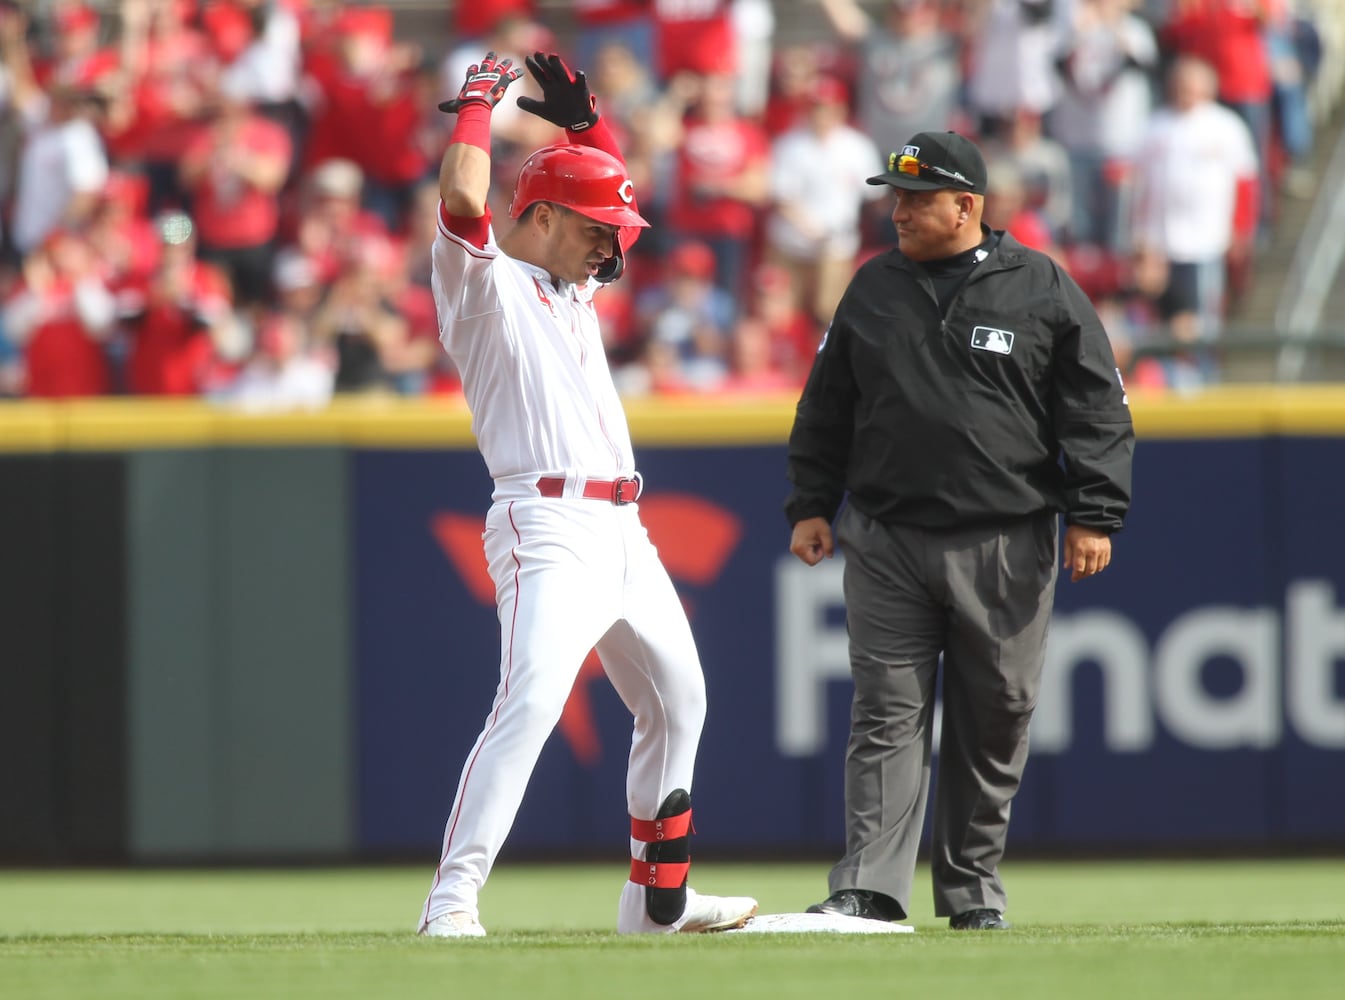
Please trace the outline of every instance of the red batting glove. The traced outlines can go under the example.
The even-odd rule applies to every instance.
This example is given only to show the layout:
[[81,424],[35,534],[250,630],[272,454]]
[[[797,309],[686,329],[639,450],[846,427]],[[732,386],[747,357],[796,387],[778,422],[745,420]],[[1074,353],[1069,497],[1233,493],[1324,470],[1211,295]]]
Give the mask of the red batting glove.
[[502,98],[508,86],[522,75],[523,69],[512,66],[512,60],[507,58],[497,63],[495,52],[488,52],[479,64],[473,64],[468,68],[465,83],[456,98],[438,104],[439,111],[455,114],[468,104],[479,104],[492,110]]

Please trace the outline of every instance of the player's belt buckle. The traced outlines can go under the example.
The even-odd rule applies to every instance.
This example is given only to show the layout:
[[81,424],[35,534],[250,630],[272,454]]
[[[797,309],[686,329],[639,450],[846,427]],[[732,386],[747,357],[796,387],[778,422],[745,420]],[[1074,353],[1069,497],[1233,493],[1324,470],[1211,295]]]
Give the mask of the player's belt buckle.
[[639,482],[634,479],[622,477],[612,481],[612,503],[619,506],[632,503],[638,498],[639,490]]

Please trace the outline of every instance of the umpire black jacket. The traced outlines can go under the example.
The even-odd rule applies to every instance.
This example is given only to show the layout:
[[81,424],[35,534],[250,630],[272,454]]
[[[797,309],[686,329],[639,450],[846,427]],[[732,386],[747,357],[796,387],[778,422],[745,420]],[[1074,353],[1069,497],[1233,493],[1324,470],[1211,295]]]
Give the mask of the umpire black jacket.
[[802,392],[789,442],[788,475],[795,486],[784,507],[791,525],[814,516],[833,519],[847,490],[856,509],[879,521],[937,530],[1005,521],[1049,510],[1066,513],[1066,521],[1110,532],[1120,529],[1129,504],[1134,436],[1126,396],[1108,339],[1091,303],[1074,281],[1046,255],[1023,246],[1006,233],[970,274],[941,313],[932,284],[921,268],[894,249],[867,262],[858,270],[837,309]]

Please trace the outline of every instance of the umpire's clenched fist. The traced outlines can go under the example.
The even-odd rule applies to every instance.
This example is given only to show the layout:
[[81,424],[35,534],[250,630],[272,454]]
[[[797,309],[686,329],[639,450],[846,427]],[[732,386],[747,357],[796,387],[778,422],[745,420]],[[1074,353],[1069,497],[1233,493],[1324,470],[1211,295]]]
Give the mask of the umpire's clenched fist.
[[827,519],[820,517],[806,518],[796,523],[793,529],[790,547],[791,552],[811,567],[825,558],[831,558],[834,553],[834,544],[831,529]]

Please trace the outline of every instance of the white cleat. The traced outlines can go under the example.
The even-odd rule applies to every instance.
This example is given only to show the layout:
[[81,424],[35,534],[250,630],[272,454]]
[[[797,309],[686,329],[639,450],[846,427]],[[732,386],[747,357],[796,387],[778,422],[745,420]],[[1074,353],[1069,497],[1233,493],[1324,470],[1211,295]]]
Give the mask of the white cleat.
[[425,936],[443,938],[481,938],[486,936],[486,931],[476,916],[461,912],[454,912],[439,916],[430,921],[419,933]]
[[646,908],[645,887],[633,882],[628,882],[624,885],[618,909],[617,931],[621,934],[643,933],[649,934],[696,933],[720,931],[743,927],[758,910],[757,900],[745,897],[722,897],[703,895],[688,887],[685,907],[677,920],[670,924],[655,923],[649,916]]
[[687,903],[682,919],[675,925],[677,933],[697,933],[721,931],[743,927],[757,913],[759,902],[749,897],[722,897],[700,894],[688,888]]

